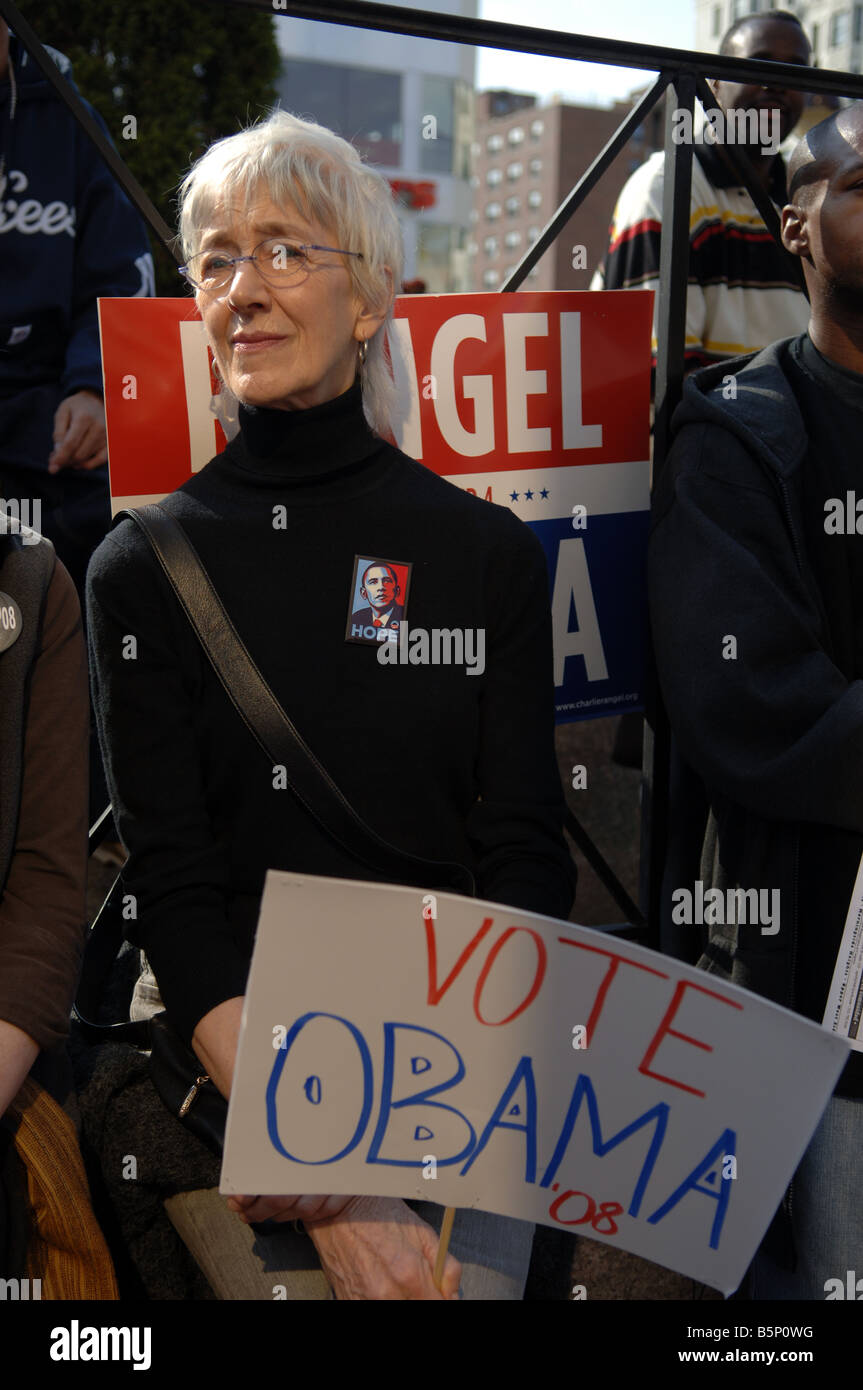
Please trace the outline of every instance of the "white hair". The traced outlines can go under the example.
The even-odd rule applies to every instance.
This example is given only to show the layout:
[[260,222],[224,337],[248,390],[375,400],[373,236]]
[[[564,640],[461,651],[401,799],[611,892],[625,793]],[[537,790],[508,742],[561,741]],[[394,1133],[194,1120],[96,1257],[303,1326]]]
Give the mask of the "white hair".
[[185,258],[194,255],[218,205],[228,198],[240,200],[240,205],[250,207],[262,183],[275,203],[291,205],[333,231],[340,247],[362,253],[362,260],[350,255],[344,260],[356,292],[373,310],[387,307],[386,320],[368,342],[367,358],[361,372],[364,411],[371,427],[380,435],[391,430],[395,392],[384,344],[392,316],[392,301],[402,282],[404,247],[390,186],[383,176],[365,163],[354,146],[321,125],[277,109],[264,121],[213,144],[193,166],[180,186],[180,237]]

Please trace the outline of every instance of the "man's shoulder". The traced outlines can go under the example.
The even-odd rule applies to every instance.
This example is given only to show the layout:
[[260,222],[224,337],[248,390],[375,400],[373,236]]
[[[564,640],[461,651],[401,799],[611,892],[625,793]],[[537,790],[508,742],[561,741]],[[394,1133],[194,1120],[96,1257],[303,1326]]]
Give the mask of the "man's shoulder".
[[807,449],[806,432],[789,367],[790,353],[800,338],[780,340],[755,353],[713,365],[691,374],[684,383],[683,398],[672,420],[672,453],[678,468],[704,456],[706,450],[721,461],[722,455],[748,456],[775,475],[788,479],[798,470]]
[[620,192],[615,208],[615,222],[617,226],[627,224],[644,214],[646,209],[661,221],[663,187],[664,183],[665,155],[660,151],[654,153],[630,175]]

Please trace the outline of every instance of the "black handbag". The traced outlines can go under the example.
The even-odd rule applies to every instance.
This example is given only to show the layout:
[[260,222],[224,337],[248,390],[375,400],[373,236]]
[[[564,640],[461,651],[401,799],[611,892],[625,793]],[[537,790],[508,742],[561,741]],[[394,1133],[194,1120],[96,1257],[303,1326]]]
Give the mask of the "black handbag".
[[[239,714],[272,765],[284,766],[289,789],[327,834],[354,857],[392,882],[422,882],[468,896],[475,896],[474,876],[465,866],[454,862],[428,860],[394,847],[362,820],[299,734],[258,669],[237,632],[195,550],[179,522],[158,504],[117,513],[133,520],[146,536],[215,672]],[[75,1012],[86,1041],[116,1040],[151,1049],[150,1072],[155,1086],[166,1106],[218,1155],[222,1150],[228,1106],[192,1050],[175,1033],[164,1011],[143,1022],[95,1023],[105,979],[123,944],[122,878],[119,874],[89,932]]]

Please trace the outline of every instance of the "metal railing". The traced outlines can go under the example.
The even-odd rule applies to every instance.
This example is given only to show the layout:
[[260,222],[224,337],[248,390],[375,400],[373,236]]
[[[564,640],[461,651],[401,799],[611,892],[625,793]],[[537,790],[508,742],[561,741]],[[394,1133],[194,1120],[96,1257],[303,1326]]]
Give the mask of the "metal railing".
[[[689,220],[693,145],[672,139],[673,115],[686,110],[692,118],[696,97],[708,108],[716,104],[705,79],[712,78],[863,99],[863,76],[780,63],[646,45],[355,0],[202,0],[202,4],[235,5],[272,17],[287,16],[449,42],[658,72],[655,80],[590,165],[501,288],[501,292],[515,291],[564,227],[662,95],[666,95],[665,160],[657,329],[653,470],[655,478],[662,469],[669,447],[671,418],[681,396],[684,373],[685,312],[689,257]],[[668,837],[670,732],[655,679],[651,672],[645,732],[642,789],[640,908],[634,903],[573,813],[568,812],[566,828],[628,920],[621,930],[636,929],[649,946],[660,947],[660,887]],[[149,198],[61,74],[12,0],[0,0],[0,10],[50,83],[97,148],[132,202],[175,259],[174,236]],[[739,147],[722,147],[775,240],[781,247],[777,212]],[[799,263],[789,256],[794,276],[801,281]],[[103,816],[97,824],[104,835]]]

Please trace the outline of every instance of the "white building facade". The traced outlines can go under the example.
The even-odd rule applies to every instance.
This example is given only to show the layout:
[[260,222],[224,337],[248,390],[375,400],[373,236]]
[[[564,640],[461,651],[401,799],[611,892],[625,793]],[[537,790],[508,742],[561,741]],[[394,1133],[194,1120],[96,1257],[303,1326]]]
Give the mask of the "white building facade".
[[[457,292],[468,288],[467,245],[472,197],[469,182],[472,133],[475,50],[470,46],[277,16],[276,35],[283,62],[278,88],[282,108],[330,127],[349,140],[390,179],[396,190],[405,242],[405,278],[423,280],[428,292]],[[475,17],[478,0],[435,0],[437,12]],[[410,8],[404,0],[390,0]]]
[[695,0],[696,16],[696,50],[701,51],[717,51],[721,37],[736,20],[771,9],[788,9],[799,18],[812,44],[814,61],[822,68],[860,74],[863,69],[863,4],[856,0],[778,0],[774,5],[767,0]]

